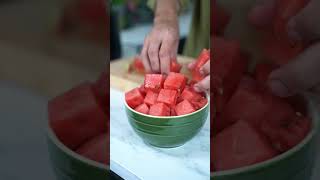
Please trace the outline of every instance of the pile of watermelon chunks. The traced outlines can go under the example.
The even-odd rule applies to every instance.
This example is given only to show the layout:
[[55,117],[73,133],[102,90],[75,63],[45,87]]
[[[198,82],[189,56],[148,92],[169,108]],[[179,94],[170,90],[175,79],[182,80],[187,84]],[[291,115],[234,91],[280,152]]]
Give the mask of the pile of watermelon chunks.
[[106,165],[109,164],[109,124],[107,120],[109,116],[107,93],[107,84],[109,83],[107,79],[107,71],[104,71],[96,82],[86,82],[82,83],[68,91],[50,100],[48,106],[49,124],[55,134],[62,143],[69,148],[79,154],[89,159],[102,163]]
[[208,102],[204,93],[199,93],[194,90],[192,85],[197,82],[204,78],[202,74],[200,74],[200,67],[207,62],[210,58],[210,51],[204,49],[201,53],[196,62],[196,66],[192,71],[192,79],[188,84],[188,78],[184,75],[180,73],[181,65],[174,63],[174,67],[179,67],[177,72],[170,72],[168,76],[161,74],[145,74],[144,84],[140,86],[125,93],[125,99],[128,105],[135,110],[141,113],[156,116],[178,116],[182,115],[189,114],[198,110],[205,106]]
[[212,36],[213,44],[213,57],[211,73],[214,95],[213,100],[216,110],[211,129],[213,133],[211,133],[211,171],[221,171],[233,169],[251,165],[268,160],[291,149],[303,140],[310,131],[312,125],[304,106],[304,101],[297,97],[281,98],[274,95],[270,92],[267,83],[269,75],[272,71],[289,62],[301,52],[306,46],[305,44],[292,45],[283,28],[290,18],[298,12],[305,4],[306,0],[279,0],[277,4],[277,9],[273,25],[267,29],[258,28],[262,33],[263,38],[262,47],[265,53],[265,58],[271,63],[258,64],[253,73],[246,72],[250,56],[242,50],[238,41],[224,38],[223,33],[231,18],[231,17],[223,8],[218,6],[214,1],[213,28]]

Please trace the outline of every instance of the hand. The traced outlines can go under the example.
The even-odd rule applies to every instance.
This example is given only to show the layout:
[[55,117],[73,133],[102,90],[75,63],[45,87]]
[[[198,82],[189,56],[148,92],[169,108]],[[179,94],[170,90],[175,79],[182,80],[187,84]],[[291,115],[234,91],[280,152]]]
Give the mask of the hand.
[[[205,78],[199,82],[194,85],[194,90],[198,92],[203,92],[210,91],[210,60],[208,60],[200,69],[200,73],[205,76]],[[196,62],[194,61],[188,65],[188,67],[190,70],[194,69]]]
[[[281,97],[286,97],[308,91],[320,96],[320,77],[319,73],[320,67],[320,41],[316,42],[320,36],[320,23],[318,22],[318,18],[314,18],[320,16],[320,0],[311,0],[307,6],[299,13],[294,17],[290,19],[287,25],[288,35],[292,41],[305,41],[312,42],[311,46],[308,48],[295,59],[288,64],[272,72],[270,75],[268,83],[271,90],[277,95]],[[261,27],[270,25],[274,11],[275,0],[264,0],[254,8],[249,15],[249,20],[254,24]]]
[[154,22],[154,26],[149,34],[146,36],[141,54],[142,60],[147,73],[161,73],[168,74],[170,71],[170,59],[176,59],[178,46],[179,42],[179,38],[178,11],[179,5],[178,1],[168,0],[157,1],[157,7],[156,16]]

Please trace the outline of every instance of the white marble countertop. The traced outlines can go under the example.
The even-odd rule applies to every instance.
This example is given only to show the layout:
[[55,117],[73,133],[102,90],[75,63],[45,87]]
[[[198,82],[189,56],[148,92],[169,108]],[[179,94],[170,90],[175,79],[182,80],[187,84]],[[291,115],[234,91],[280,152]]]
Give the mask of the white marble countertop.
[[132,129],[128,122],[125,112],[123,103],[124,101],[124,93],[110,88],[110,100],[111,104],[110,121],[110,149],[111,169],[121,177],[125,179],[150,180],[175,180],[179,179],[188,180],[210,180],[210,133],[209,135],[210,124],[209,117],[203,128],[198,135],[181,147],[166,149],[156,148],[145,144]]

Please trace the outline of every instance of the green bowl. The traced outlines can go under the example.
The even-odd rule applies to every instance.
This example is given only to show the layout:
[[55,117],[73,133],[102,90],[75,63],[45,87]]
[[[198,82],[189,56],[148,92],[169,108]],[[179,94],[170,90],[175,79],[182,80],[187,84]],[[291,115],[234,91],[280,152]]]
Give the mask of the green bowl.
[[160,135],[167,135],[173,136],[187,134],[191,131],[197,130],[198,129],[202,127],[204,123],[204,121],[195,121],[194,123],[186,124],[179,126],[163,126],[151,125],[140,122],[135,120],[129,119],[129,121],[132,127],[139,130],[150,133]]
[[130,124],[134,130],[146,143],[157,147],[168,148],[176,147],[180,146],[184,144],[194,137],[201,129],[205,123],[207,119],[209,110],[209,100],[206,105],[200,109],[192,113],[186,115],[176,116],[164,116],[164,117],[148,115],[138,112],[128,106],[125,101],[125,107],[127,116]]
[[134,129],[134,130],[143,140],[146,144],[149,144],[156,147],[163,148],[172,148],[181,146],[193,138],[201,129],[199,128],[198,130],[192,131],[187,134],[182,135],[178,136],[168,136],[158,135],[141,131],[137,129]]
[[270,160],[253,165],[237,169],[211,173],[211,179],[214,180],[310,180],[311,178],[314,163],[316,143],[316,138],[318,127],[319,116],[314,104],[310,101],[310,114],[312,118],[312,129],[304,140],[296,146],[290,150]]
[[51,128],[48,128],[47,133],[47,141],[49,153],[53,169],[58,180],[82,180],[105,179],[109,179],[109,167],[105,165],[85,158],[77,154],[71,150],[61,143],[54,133]]

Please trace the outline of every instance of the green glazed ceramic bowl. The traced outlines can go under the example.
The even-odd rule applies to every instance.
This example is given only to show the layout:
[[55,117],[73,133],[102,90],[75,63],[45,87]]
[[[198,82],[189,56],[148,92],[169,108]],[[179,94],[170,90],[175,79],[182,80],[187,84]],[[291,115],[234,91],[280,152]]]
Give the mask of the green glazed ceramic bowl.
[[201,129],[205,123],[207,119],[209,110],[209,102],[202,108],[192,113],[186,115],[176,116],[166,116],[164,117],[147,115],[136,111],[128,106],[125,101],[125,107],[127,116],[130,124],[134,130],[146,143],[157,147],[168,148],[176,147],[180,146],[184,144],[194,137]]
[[62,144],[51,129],[52,128],[48,128],[47,132],[47,136],[48,148],[51,161],[53,169],[58,180],[85,180],[104,179],[109,180],[109,167],[105,165],[85,158],[77,154]]
[[179,135],[187,134],[191,131],[194,131],[201,128],[203,126],[204,122],[205,121],[195,121],[194,123],[186,124],[179,126],[163,126],[151,125],[147,124],[131,119],[129,119],[129,121],[132,127],[139,130],[150,133],[160,135],[174,136]]
[[253,165],[241,168],[219,172],[211,173],[211,179],[214,180],[310,180],[312,173],[315,155],[316,142],[315,141],[318,129],[319,117],[318,111],[316,109],[314,104],[310,101],[310,115],[312,118],[312,122],[313,127],[312,129],[304,140],[296,146],[290,150],[270,160]]
[[201,129],[200,128],[198,129],[190,132],[190,133],[178,136],[168,136],[158,135],[150,133],[145,132],[135,129],[134,130],[143,140],[146,143],[156,147],[165,148],[171,148],[178,147],[184,144],[194,137]]

